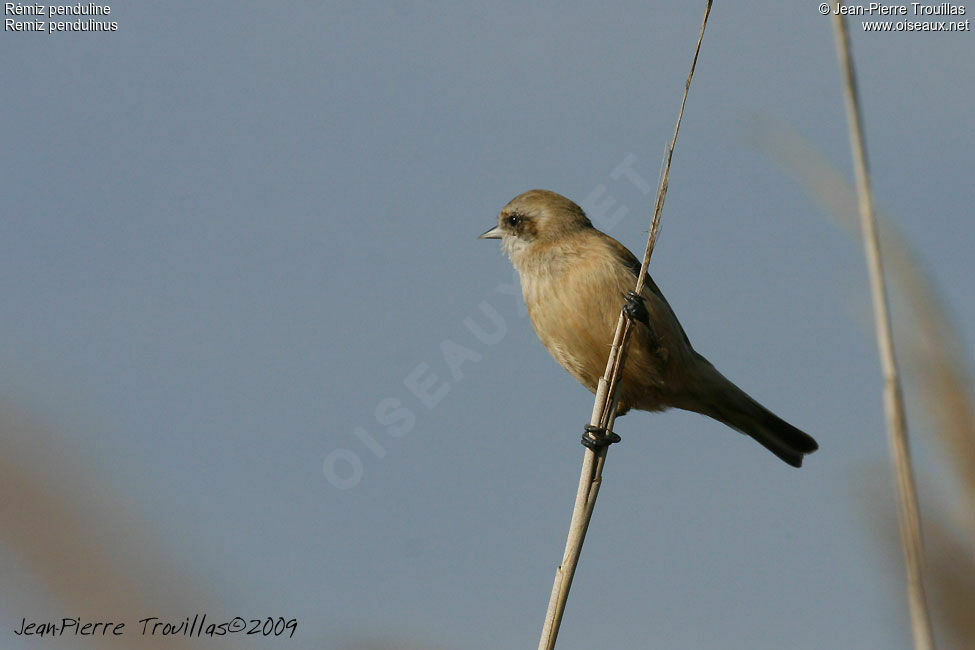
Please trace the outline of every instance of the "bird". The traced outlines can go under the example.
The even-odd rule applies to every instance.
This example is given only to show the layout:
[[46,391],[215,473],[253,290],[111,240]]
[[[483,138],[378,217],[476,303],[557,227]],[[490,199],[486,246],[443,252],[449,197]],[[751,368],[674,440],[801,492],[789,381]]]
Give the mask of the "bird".
[[624,245],[595,227],[578,204],[553,191],[535,189],[519,194],[500,210],[496,225],[480,235],[479,239],[497,239],[518,273],[524,300],[538,338],[559,364],[593,394],[604,371],[622,305],[630,318],[635,318],[620,388],[617,416],[633,409],[655,412],[675,408],[706,415],[752,438],[792,467],[801,467],[804,456],[819,449],[815,439],[773,414],[719,372],[704,356],[696,352],[667,300],[648,273],[641,294],[633,293],[642,265]]

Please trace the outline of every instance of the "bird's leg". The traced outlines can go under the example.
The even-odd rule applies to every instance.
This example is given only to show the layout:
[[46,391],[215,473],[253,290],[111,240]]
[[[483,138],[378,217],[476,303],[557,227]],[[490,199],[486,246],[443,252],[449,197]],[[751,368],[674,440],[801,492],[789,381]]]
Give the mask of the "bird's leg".
[[643,298],[632,290],[627,293],[626,301],[623,307],[624,314],[632,321],[637,321],[643,323],[648,329],[652,351],[657,354],[661,349],[658,337],[649,319],[649,314]]
[[621,437],[613,431],[607,431],[605,427],[600,427],[593,425],[586,425],[581,440],[581,444],[594,451],[599,449],[621,441]]

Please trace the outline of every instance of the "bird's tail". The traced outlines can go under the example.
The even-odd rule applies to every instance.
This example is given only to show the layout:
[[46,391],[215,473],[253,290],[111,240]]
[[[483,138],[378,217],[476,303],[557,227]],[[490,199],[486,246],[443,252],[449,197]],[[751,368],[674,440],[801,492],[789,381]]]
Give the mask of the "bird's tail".
[[814,452],[818,449],[818,443],[810,436],[772,413],[728,380],[715,371],[723,384],[720,390],[708,391],[710,399],[705,400],[697,406],[702,407],[692,409],[719,421],[740,432],[750,436],[785,462],[795,467],[801,467],[804,455]]

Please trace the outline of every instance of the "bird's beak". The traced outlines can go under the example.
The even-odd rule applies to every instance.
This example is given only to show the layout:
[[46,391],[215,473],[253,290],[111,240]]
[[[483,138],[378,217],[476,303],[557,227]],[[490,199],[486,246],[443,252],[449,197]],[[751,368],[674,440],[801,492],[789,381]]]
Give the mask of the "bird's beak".
[[502,239],[503,234],[499,227],[495,226],[482,234],[477,238],[482,239]]

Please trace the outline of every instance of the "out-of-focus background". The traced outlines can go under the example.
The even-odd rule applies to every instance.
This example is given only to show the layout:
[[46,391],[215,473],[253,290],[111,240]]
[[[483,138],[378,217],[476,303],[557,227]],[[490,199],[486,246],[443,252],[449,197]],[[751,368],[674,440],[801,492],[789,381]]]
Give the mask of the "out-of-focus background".
[[[225,641],[141,637],[139,618],[297,618],[294,638],[235,635],[232,647],[477,649],[534,647],[563,544],[583,452],[577,441],[593,400],[539,345],[498,244],[476,239],[510,198],[531,187],[551,188],[585,205],[594,221],[633,250],[643,249],[660,159],[674,122],[704,3],[398,3],[222,2],[111,3],[115,33],[4,33],[0,39],[4,155],[0,190],[0,647],[208,647]],[[652,272],[697,348],[751,394],[819,440],[822,449],[795,471],[748,439],[698,415],[633,413],[617,424],[625,444],[614,447],[560,636],[559,648],[908,648],[910,637],[865,268],[859,240],[823,209],[780,143],[798,137],[847,178],[851,164],[831,23],[812,3],[717,3],[711,18],[684,117]],[[973,295],[973,33],[864,33],[858,17],[850,22],[877,200],[914,250],[962,337],[953,360],[972,358]],[[915,391],[909,405],[922,508],[952,531],[965,500]],[[115,640],[17,636],[22,622],[126,621],[126,635]],[[965,608],[968,548],[950,565],[962,585],[947,602]],[[964,643],[938,606],[937,634],[944,643]]]

